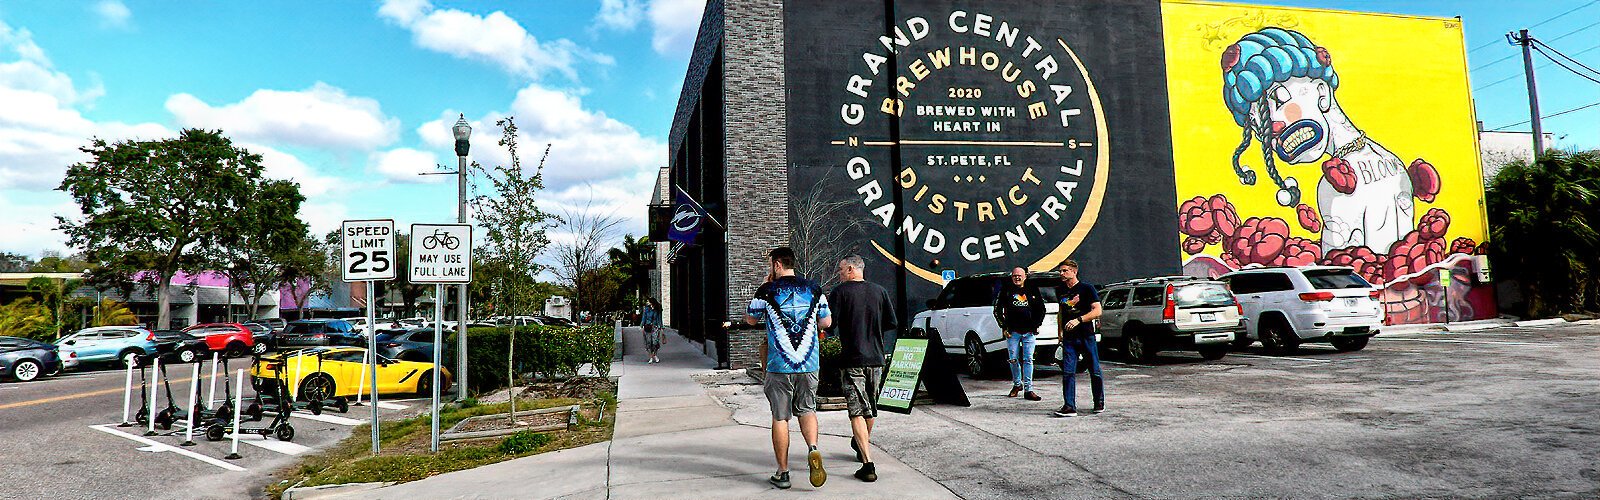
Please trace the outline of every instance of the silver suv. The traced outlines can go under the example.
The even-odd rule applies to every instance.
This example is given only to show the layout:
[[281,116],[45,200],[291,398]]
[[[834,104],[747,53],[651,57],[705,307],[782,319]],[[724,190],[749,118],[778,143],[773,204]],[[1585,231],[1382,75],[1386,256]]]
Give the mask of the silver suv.
[[1264,352],[1274,355],[1293,353],[1302,342],[1329,342],[1340,351],[1355,351],[1364,348],[1371,337],[1378,334],[1385,315],[1379,299],[1381,290],[1373,286],[1348,267],[1326,266],[1245,269],[1224,275],[1218,279],[1229,283],[1241,304],[1247,320],[1246,335],[1236,341],[1235,348],[1242,348],[1257,340],[1262,341]]
[[1224,282],[1202,278],[1185,276],[1171,276],[1119,282],[1104,286],[1100,292],[1103,312],[1100,322],[1100,331],[1106,345],[1119,348],[1131,359],[1141,362],[1153,362],[1160,351],[1173,350],[1195,350],[1206,360],[1216,360],[1225,356],[1242,325],[1240,306]]

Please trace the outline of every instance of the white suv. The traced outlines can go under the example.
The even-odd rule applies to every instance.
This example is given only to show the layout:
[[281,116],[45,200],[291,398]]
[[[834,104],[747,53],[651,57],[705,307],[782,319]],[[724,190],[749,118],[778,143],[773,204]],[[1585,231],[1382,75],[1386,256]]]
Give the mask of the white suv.
[[[909,329],[912,337],[934,334],[938,336],[947,352],[966,357],[969,371],[976,377],[996,376],[1007,369],[1007,346],[993,312],[994,301],[1001,286],[1008,284],[1009,272],[981,274],[958,278],[948,283],[938,297],[928,301],[929,310],[916,314]],[[1056,321],[1058,306],[1055,288],[1062,285],[1058,274],[1051,273],[1030,273],[1025,285],[1038,289],[1045,304],[1046,314],[1036,339],[1035,358],[1036,365],[1052,364],[1059,342]]]
[[1224,275],[1218,279],[1229,283],[1247,318],[1245,337],[1236,340],[1235,347],[1240,349],[1259,339],[1266,353],[1274,355],[1290,354],[1305,342],[1329,342],[1340,351],[1354,351],[1363,349],[1383,324],[1384,312],[1379,298],[1381,290],[1373,286],[1348,267],[1308,266],[1245,269]]
[[1145,363],[1155,362],[1157,352],[1168,350],[1196,350],[1205,360],[1216,360],[1225,356],[1242,327],[1242,309],[1225,283],[1210,279],[1185,276],[1170,276],[1127,281],[1106,285],[1100,292],[1103,314],[1100,320],[1100,330],[1104,338],[1102,345],[1119,347],[1129,359]]

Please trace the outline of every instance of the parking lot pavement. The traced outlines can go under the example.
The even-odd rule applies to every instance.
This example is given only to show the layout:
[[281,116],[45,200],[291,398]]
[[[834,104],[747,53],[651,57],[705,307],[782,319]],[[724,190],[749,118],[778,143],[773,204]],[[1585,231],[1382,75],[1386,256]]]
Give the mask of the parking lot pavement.
[[[1005,397],[1011,381],[963,379],[972,407],[925,406],[908,416],[889,414],[878,419],[873,443],[967,499],[1035,498],[1398,497],[1600,497],[1600,325],[1502,329],[1468,333],[1420,333],[1378,337],[1362,352],[1340,353],[1325,345],[1310,344],[1294,357],[1261,356],[1258,346],[1211,363],[1189,353],[1164,353],[1153,367],[1107,361],[1108,411],[1102,414],[1056,419],[1047,415],[1062,404],[1059,370],[1042,370],[1037,390],[1046,400],[1037,402]],[[1080,374],[1080,405],[1088,406],[1088,388]]]
[[[222,460],[230,451],[230,441],[210,442],[196,429],[195,446],[184,447],[181,426],[177,435],[145,437],[146,426],[120,427],[125,372],[113,368],[76,372],[27,383],[0,383],[0,480],[0,498],[251,498],[273,480],[270,473],[293,462],[296,456],[336,443],[369,418],[369,406],[353,407],[347,415],[331,411],[318,416],[296,412],[290,420],[296,432],[292,443],[242,434],[239,460]],[[382,418],[414,414],[428,406],[426,400],[390,396],[380,406]],[[187,406],[190,365],[173,365],[169,371],[178,406]],[[204,399],[210,374],[202,369],[200,391]],[[166,404],[165,388],[157,399],[159,407]],[[139,394],[131,396],[135,410],[142,400]],[[246,400],[253,394],[246,383]],[[140,384],[136,372],[133,386]],[[224,392],[219,383],[218,398]]]

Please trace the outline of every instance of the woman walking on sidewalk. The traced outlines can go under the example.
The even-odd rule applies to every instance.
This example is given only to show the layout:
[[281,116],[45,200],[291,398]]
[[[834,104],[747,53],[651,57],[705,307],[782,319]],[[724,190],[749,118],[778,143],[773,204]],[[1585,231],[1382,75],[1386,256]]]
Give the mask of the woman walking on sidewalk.
[[654,298],[649,298],[641,317],[641,325],[646,348],[649,354],[648,363],[660,363],[657,355],[663,340],[663,334],[661,330],[660,303]]

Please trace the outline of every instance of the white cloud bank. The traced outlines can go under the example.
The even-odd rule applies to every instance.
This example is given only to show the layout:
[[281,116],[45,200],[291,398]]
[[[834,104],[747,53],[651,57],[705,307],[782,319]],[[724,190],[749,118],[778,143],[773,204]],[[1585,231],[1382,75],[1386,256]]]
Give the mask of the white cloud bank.
[[217,106],[213,106],[190,94],[182,93],[171,96],[164,105],[180,127],[220,129],[233,138],[261,142],[335,150],[371,151],[395,142],[398,138],[399,120],[385,116],[376,99],[348,95],[343,89],[318,82],[304,91],[258,90],[239,102]]
[[532,35],[518,22],[501,11],[480,15],[456,9],[436,9],[428,0],[385,0],[379,7],[378,16],[411,32],[415,44],[422,48],[462,58],[490,63],[511,74],[535,80],[551,72],[559,73],[570,79],[576,79],[575,63],[583,59],[606,65],[615,63],[611,57],[589,51],[566,39],[542,42]]

